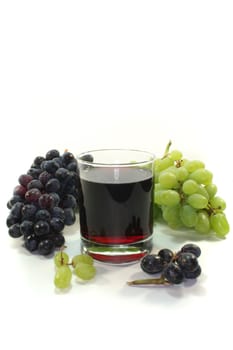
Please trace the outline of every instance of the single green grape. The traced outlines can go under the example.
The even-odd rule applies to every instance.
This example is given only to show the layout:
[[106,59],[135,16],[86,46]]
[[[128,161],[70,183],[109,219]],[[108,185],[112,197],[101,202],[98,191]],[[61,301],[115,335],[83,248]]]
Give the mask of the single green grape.
[[79,254],[81,255],[77,255],[72,258],[72,266],[75,268],[76,267],[78,263],[83,263],[91,265],[93,265],[94,261],[92,257],[90,255],[86,254]]
[[178,206],[166,206],[162,207],[162,215],[165,221],[168,222],[175,222],[177,218],[179,218],[180,205],[176,205]]
[[74,270],[74,272],[80,279],[84,280],[88,280],[93,279],[96,273],[96,268],[92,265],[80,262],[80,263],[77,264]]
[[169,153],[169,157],[174,161],[182,159],[182,155],[183,156],[181,152],[178,150],[174,150]]
[[225,210],[226,206],[226,202],[220,197],[216,196],[212,198],[211,198],[209,202],[212,208],[221,210],[221,211]]
[[162,191],[155,191],[154,194],[154,203],[160,205],[162,205],[162,192],[164,191],[160,190]]
[[70,285],[72,276],[72,272],[69,266],[65,265],[58,266],[55,274],[54,283],[57,288],[62,289],[68,288]]
[[217,236],[221,238],[224,238],[227,233],[229,233],[230,227],[226,217],[224,213],[217,213],[210,216],[210,223],[212,228],[216,233]]
[[176,176],[177,180],[177,181],[182,182],[183,182],[188,178],[189,174],[188,170],[183,166],[179,167],[175,167],[175,172],[174,172]]
[[217,192],[217,186],[215,184],[211,183],[211,184],[205,186],[205,190],[208,192],[209,198],[211,198],[215,196]]
[[59,251],[59,252],[55,254],[54,258],[54,262],[57,267],[64,265],[68,263],[69,263],[69,258],[68,254],[62,251]]
[[189,205],[182,205],[180,209],[180,216],[181,220],[184,225],[185,226],[190,228],[195,226],[197,221],[197,212],[194,208]]
[[209,170],[201,168],[196,170],[189,175],[189,178],[196,181],[197,183],[205,185],[209,185],[212,181],[213,175]]
[[197,191],[198,187],[198,185],[196,181],[189,179],[185,181],[182,186],[182,190],[185,194],[189,195],[193,194]]
[[188,204],[192,206],[195,209],[202,209],[206,207],[208,203],[208,199],[200,194],[195,193],[191,195],[187,198],[187,200]]
[[180,196],[178,192],[174,190],[165,190],[163,191],[159,191],[161,192],[160,196],[161,204],[163,205],[170,206],[174,206],[179,204],[180,202]]
[[168,171],[164,171],[159,175],[159,179],[158,180],[160,185],[165,189],[169,189],[173,188],[177,186],[177,180],[175,174],[172,174],[174,173]]
[[155,160],[154,164],[155,170],[155,172],[160,172],[164,170],[170,166],[173,165],[174,162],[173,161],[170,157],[164,157],[166,158],[159,159],[159,158]]
[[197,221],[195,226],[195,230],[199,233],[205,234],[209,233],[210,229],[210,222],[208,213],[204,210],[200,210],[197,214]]
[[188,171],[189,173],[193,173],[195,171],[199,169],[205,168],[205,164],[201,161],[197,160],[186,160],[188,161],[184,162],[184,166]]
[[199,194],[200,194],[206,198],[207,198],[208,201],[209,199],[209,195],[205,187],[206,186],[200,185],[199,185],[197,190],[196,193]]

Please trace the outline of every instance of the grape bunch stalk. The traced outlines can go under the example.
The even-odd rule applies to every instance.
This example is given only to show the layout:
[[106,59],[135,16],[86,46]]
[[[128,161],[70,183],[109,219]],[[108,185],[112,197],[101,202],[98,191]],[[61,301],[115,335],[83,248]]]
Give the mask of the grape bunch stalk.
[[14,238],[22,238],[24,247],[30,252],[37,252],[42,255],[47,255],[53,253],[55,249],[62,247],[65,242],[63,230],[66,225],[72,225],[76,220],[76,212],[78,208],[79,192],[79,177],[77,161],[72,153],[66,150],[62,155],[57,149],[52,149],[46,153],[45,157],[41,156],[37,156],[29,169],[26,173],[19,176],[18,183],[14,188],[12,196],[6,205],[10,211],[6,221],[9,235]]
[[178,150],[170,151],[171,142],[169,142],[166,148],[164,156],[155,160],[154,171],[155,169],[154,182],[154,206],[155,218],[161,217],[171,228],[176,229],[183,227],[196,229],[194,230],[201,234],[209,234],[214,231],[217,237],[223,238],[230,232],[230,227],[224,211],[226,207],[226,201],[217,195],[217,186],[212,182],[213,176],[212,172],[205,168],[205,164],[199,160],[190,160],[182,158],[182,153]]

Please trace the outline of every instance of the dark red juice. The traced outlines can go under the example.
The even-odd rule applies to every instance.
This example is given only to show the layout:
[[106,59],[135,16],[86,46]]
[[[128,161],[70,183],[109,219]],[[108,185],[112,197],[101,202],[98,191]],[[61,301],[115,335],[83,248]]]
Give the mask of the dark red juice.
[[131,244],[145,240],[152,235],[153,225],[153,202],[152,198],[153,186],[152,174],[150,170],[133,167],[122,167],[117,168],[109,167],[90,167],[87,171],[82,173],[81,182],[80,219],[81,234],[86,240],[100,244],[107,245],[118,245]]

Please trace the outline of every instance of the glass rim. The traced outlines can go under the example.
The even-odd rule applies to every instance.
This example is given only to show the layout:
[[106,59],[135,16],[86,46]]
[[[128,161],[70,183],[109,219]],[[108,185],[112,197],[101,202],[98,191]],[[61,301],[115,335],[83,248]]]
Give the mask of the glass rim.
[[[76,158],[79,164],[87,165],[92,166],[106,166],[111,167],[120,166],[118,167],[132,166],[143,165],[152,163],[155,159],[155,154],[151,152],[143,150],[127,148],[103,148],[101,149],[95,149],[78,154]],[[115,162],[117,163],[111,162],[97,162],[93,161],[83,160],[82,157],[86,155],[90,155],[93,153],[97,153],[100,152],[136,152],[140,154],[140,153],[145,155],[149,158],[145,160],[137,161],[133,159],[126,162]]]

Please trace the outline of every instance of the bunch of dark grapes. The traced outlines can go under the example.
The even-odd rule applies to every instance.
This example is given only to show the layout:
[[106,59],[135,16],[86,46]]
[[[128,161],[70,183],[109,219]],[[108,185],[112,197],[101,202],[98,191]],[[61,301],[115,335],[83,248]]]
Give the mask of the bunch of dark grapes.
[[198,258],[201,254],[201,249],[195,244],[190,243],[185,245],[176,253],[166,248],[160,250],[157,254],[149,254],[143,257],[140,263],[141,269],[145,272],[149,274],[155,274],[160,273],[160,277],[158,278],[139,280],[128,282],[129,285],[154,284],[162,284],[166,285],[173,284],[178,284],[182,283],[186,279],[196,279],[201,273],[201,268],[198,261]]
[[52,254],[54,250],[64,245],[65,241],[63,230],[65,226],[74,224],[78,207],[78,193],[79,177],[77,161],[72,153],[65,151],[61,156],[58,150],[53,149],[47,152],[45,157],[37,156],[30,168],[26,173],[19,176],[18,184],[14,189],[12,198],[8,201],[7,206],[10,211],[6,221],[8,228],[9,235],[14,238],[22,237],[26,249],[31,252],[37,252],[42,255]]

